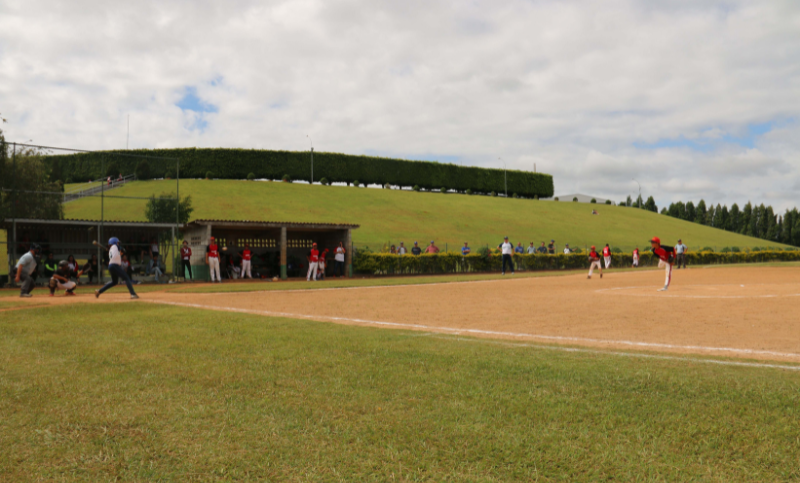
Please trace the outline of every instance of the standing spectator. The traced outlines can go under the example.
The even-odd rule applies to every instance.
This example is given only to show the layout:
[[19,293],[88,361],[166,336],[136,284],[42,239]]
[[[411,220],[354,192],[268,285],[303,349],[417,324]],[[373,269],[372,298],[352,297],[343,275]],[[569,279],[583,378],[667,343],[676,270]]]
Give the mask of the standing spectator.
[[587,278],[590,279],[592,275],[595,268],[598,268],[600,272],[600,278],[602,278],[602,266],[599,254],[596,251],[596,247],[591,245],[591,250],[589,254],[590,270]]
[[636,247],[633,252],[633,260],[632,267],[638,267],[639,265],[639,251],[638,247]]
[[187,270],[189,274],[189,279],[193,278],[192,270],[190,260],[191,262],[192,251],[188,244],[188,240],[184,240],[182,246],[180,250],[182,273],[184,279],[186,278],[186,274]]
[[[344,273],[345,255],[346,251],[343,245],[343,242],[340,242],[339,246],[335,249],[334,264],[334,279],[338,273],[340,277],[344,277]],[[401,241],[401,249],[405,250],[402,243]]]
[[412,251],[412,254],[417,256],[421,254],[421,250],[419,246],[417,241],[415,241],[411,251]]
[[467,242],[464,242],[464,247],[462,247],[461,251],[463,256],[469,255],[471,252],[471,250]]
[[502,274],[505,275],[506,265],[507,263],[511,269],[511,273],[514,274],[514,267],[513,263],[512,254],[514,249],[513,245],[509,241],[507,236],[506,236],[503,243],[499,245],[502,255]]
[[612,261],[611,250],[609,246],[609,244],[606,244],[602,251],[605,263],[605,268],[609,270]]
[[437,253],[439,252],[439,248],[435,246],[434,241],[431,241],[429,246],[426,249],[426,253],[433,254]]
[[78,274],[78,265],[73,255],[69,254],[67,260],[69,266],[70,274],[70,278],[77,278]]
[[551,240],[550,245],[549,243],[547,247],[548,249],[548,253],[551,254],[555,254],[555,241],[553,240]]
[[40,249],[38,244],[32,243],[28,252],[23,255],[18,261],[16,265],[15,283],[20,284],[18,283],[22,282],[20,293],[20,297],[27,298],[32,297],[31,293],[35,286],[35,279],[31,276],[34,272],[37,264],[35,257],[38,253]]
[[400,255],[405,255],[407,252],[406,248],[404,247],[404,243],[400,241],[400,245],[397,250],[397,254]]
[[536,247],[534,247],[534,243],[530,241],[530,245],[527,249],[527,253],[530,254],[535,254],[536,252]]
[[252,253],[248,243],[245,243],[244,250],[242,251],[241,270],[241,279],[248,278],[252,279],[251,270],[251,263]]
[[52,252],[47,255],[44,265],[44,272],[45,276],[49,278],[53,276],[53,275],[58,269],[58,264],[55,260]]
[[542,254],[546,254],[547,253],[547,249],[545,245],[545,241],[541,242],[541,246],[538,249],[538,253]]
[[395,245],[391,245],[390,250],[390,254],[397,254],[397,251]]
[[682,239],[678,239],[678,243],[675,247],[675,251],[677,255],[677,260],[675,265],[676,269],[680,269],[682,263],[685,270],[686,268],[686,253],[688,249],[686,245],[682,243]]
[[83,266],[82,273],[86,273],[88,275],[89,283],[93,283],[95,277],[97,277],[99,282],[99,265],[97,255],[93,254],[90,260]]
[[317,248],[317,243],[312,243],[312,247],[307,256],[308,266],[307,281],[316,281],[317,275],[319,256],[319,251]]
[[216,242],[215,237],[211,236],[210,239],[210,243],[207,248],[206,253],[206,263],[209,267],[210,275],[212,284],[216,281],[220,284],[222,281],[220,272],[219,247]]
[[524,254],[524,249],[521,244],[521,242],[518,242],[518,246],[515,249],[515,253],[520,254]]
[[570,254],[571,252],[570,247],[569,249],[569,244],[566,244],[563,253],[566,254]]

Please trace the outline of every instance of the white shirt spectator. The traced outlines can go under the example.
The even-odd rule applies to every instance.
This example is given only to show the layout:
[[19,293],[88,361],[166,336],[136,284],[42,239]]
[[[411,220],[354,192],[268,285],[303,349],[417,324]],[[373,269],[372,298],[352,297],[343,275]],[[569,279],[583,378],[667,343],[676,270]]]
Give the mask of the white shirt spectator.
[[529,246],[527,249],[527,253],[530,254],[535,254],[536,250],[536,247],[532,246]]
[[501,246],[502,254],[505,255],[512,255],[513,253],[514,248],[512,244],[508,242],[504,242]]
[[565,247],[563,253],[566,254],[570,254],[571,252],[569,248],[567,247]]
[[404,246],[400,246],[399,248],[398,246],[397,252],[399,255],[403,255],[407,253],[407,251],[405,247]]
[[687,246],[684,244],[681,243],[677,245],[676,244],[675,249],[677,254],[681,254],[685,252],[687,250]]
[[343,262],[345,261],[345,257],[344,250],[342,247],[337,247],[335,253],[335,261],[339,262]]

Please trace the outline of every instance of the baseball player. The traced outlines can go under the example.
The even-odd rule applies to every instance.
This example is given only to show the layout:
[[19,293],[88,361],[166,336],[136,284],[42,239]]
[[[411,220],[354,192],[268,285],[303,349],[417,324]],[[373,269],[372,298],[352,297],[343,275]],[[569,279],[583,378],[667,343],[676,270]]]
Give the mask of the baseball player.
[[[77,284],[69,280],[70,273],[69,264],[66,260],[63,260],[58,263],[56,271],[52,275],[49,281],[50,297],[54,296],[56,288],[65,290],[65,296],[75,296],[74,290]],[[83,271],[78,276],[82,275]]]
[[244,250],[242,251],[241,272],[241,279],[248,278],[252,279],[251,270],[251,261],[252,253],[248,243],[245,243]]
[[502,274],[505,275],[506,263],[510,266],[512,275],[514,272],[514,266],[512,256],[514,249],[513,245],[509,241],[508,237],[506,236],[503,243],[498,246],[502,252]]
[[650,240],[652,252],[659,258],[658,268],[665,268],[665,286],[657,291],[667,291],[671,281],[671,276],[673,267],[675,251],[673,247],[667,246],[662,246],[659,237],[654,237]]
[[317,248],[317,243],[312,243],[312,248],[309,253],[308,258],[309,266],[307,276],[307,281],[316,281],[317,277],[319,255],[319,251]]
[[101,288],[95,291],[96,299],[105,291],[117,285],[120,279],[124,281],[128,289],[132,299],[139,299],[138,295],[134,291],[131,280],[121,265],[121,253],[119,247],[119,238],[113,237],[108,240],[109,248],[109,261],[108,270],[113,280],[108,282]]
[[609,244],[606,244],[602,251],[606,269],[609,269],[612,261],[611,250],[609,246]]
[[210,239],[210,243],[207,248],[206,253],[206,263],[209,267],[210,274],[212,283],[216,282],[221,283],[220,264],[220,260],[219,247],[216,242],[215,237],[211,236]]
[[633,260],[632,267],[635,268],[639,266],[639,251],[638,247],[636,247],[633,252]]
[[596,251],[596,247],[592,246],[589,254],[590,268],[589,273],[587,278],[591,279],[594,269],[597,268],[600,273],[600,279],[603,276],[602,271],[603,269],[601,261],[600,256]]
[[20,297],[27,298],[32,297],[31,293],[35,286],[35,278],[33,275],[36,270],[37,264],[36,257],[40,251],[40,246],[34,243],[30,245],[30,250],[20,258],[15,266],[16,270],[15,283],[22,283],[21,288]]

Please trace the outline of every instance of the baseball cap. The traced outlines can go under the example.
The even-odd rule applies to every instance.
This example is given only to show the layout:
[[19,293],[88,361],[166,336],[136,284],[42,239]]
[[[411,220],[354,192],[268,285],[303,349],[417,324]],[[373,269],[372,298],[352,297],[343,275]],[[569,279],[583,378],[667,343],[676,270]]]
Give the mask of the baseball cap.
[[555,241],[551,239],[551,242],[553,242]]
[[414,244],[418,244],[418,242],[416,241],[414,241]]
[[505,236],[504,239],[508,239],[508,236]]
[[593,246],[590,247],[593,249],[597,248],[593,245]]
[[681,238],[680,240],[679,238],[678,242],[682,242]]
[[313,244],[312,242],[312,246],[317,246],[317,244],[315,241]]
[[215,237],[211,236],[210,238],[211,240],[215,240]]
[[656,243],[660,244],[660,238],[656,237],[654,237],[649,241],[652,243]]

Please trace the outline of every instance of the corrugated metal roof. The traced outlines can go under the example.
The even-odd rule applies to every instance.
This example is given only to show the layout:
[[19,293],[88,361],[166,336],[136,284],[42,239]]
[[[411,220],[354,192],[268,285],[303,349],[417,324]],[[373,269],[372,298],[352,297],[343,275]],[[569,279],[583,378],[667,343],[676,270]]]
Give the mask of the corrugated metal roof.
[[263,225],[278,225],[290,227],[301,227],[322,226],[334,228],[357,228],[361,225],[342,223],[312,222],[296,222],[274,221],[239,220],[199,219],[188,222],[188,225],[197,224],[201,224],[205,225],[212,224],[240,224]]

